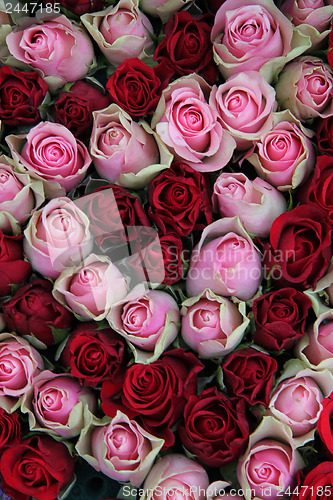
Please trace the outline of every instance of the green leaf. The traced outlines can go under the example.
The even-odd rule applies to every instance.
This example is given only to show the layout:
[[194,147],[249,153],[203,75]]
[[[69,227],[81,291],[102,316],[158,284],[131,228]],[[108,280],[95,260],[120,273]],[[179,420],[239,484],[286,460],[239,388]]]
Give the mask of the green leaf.
[[70,330],[71,329],[58,329],[52,326],[50,326],[54,339],[56,345],[60,344],[67,336],[69,334]]

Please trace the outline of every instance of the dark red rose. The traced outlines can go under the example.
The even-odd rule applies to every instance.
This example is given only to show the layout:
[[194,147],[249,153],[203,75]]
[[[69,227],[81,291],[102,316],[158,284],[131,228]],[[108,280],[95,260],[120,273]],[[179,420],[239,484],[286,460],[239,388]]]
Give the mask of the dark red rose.
[[267,406],[269,402],[271,389],[273,385],[275,373],[278,367],[277,361],[270,356],[256,349],[250,347],[234,351],[225,357],[222,363],[223,381],[230,394],[244,399],[248,404],[252,406],[259,403]]
[[2,408],[0,408],[0,454],[9,446],[18,444],[20,440],[21,436],[21,425],[17,414],[13,413],[8,413]]
[[316,139],[319,151],[325,154],[329,155],[333,155],[333,117],[329,117],[324,119],[318,119],[316,130]]
[[333,461],[326,461],[321,463],[307,473],[307,474],[302,481],[302,474],[297,484],[292,490],[293,495],[291,500],[319,500],[323,498],[329,499],[332,498],[333,490]]
[[72,478],[74,471],[74,458],[72,458],[66,446],[62,443],[55,440],[49,436],[43,436],[36,435],[32,437],[24,440],[20,444],[7,448],[2,455],[0,461],[1,486],[6,494],[17,500],[28,500],[32,497],[38,500],[54,500],[58,495],[60,491]]
[[127,189],[114,185],[108,185],[99,188],[93,192],[76,200],[76,204],[88,215],[90,222],[90,229],[96,240],[97,245],[106,249],[137,239],[139,229],[135,229],[139,226],[150,226],[150,223],[142,207],[138,198],[130,193]]
[[181,441],[187,450],[196,455],[196,458],[204,464],[213,467],[220,467],[239,457],[245,450],[247,445],[249,434],[249,424],[246,415],[246,405],[244,400],[237,398],[229,398],[215,387],[211,387],[201,392],[199,396],[194,395],[189,398],[184,410],[184,425],[179,426],[179,433]]
[[71,86],[69,91],[65,91],[61,92],[55,104],[55,121],[64,125],[72,132],[74,136],[83,139],[89,137],[92,129],[93,121],[93,117],[92,112],[107,107],[110,103],[109,97],[104,95],[102,92],[92,85],[81,80],[76,82]]
[[62,359],[64,366],[69,367],[71,375],[79,379],[82,385],[90,387],[95,387],[101,384],[104,380],[109,380],[115,383],[120,383],[123,379],[127,358],[126,343],[121,337],[110,328],[98,329],[98,325],[94,322],[89,322],[80,325],[73,330],[68,339],[62,355]]
[[333,392],[329,397],[325,398],[321,401],[323,408],[320,414],[319,418],[317,422],[317,429],[320,437],[330,457],[333,458]]
[[332,71],[333,71],[333,29],[332,27],[330,32],[329,39],[329,46],[328,50],[327,59]]
[[205,176],[201,173],[196,171],[184,163],[178,162],[174,162],[170,168],[165,170],[154,179],[150,184],[148,188],[148,196],[149,204],[148,215],[163,232],[173,231],[182,236],[188,235],[194,230],[202,230],[212,222],[212,209],[210,188]]
[[8,327],[20,335],[25,336],[34,337],[46,346],[50,346],[59,343],[63,340],[72,324],[73,319],[73,315],[66,309],[53,297],[52,292],[53,287],[50,281],[44,280],[35,280],[18,289],[14,296],[7,302],[2,304],[4,313]]
[[165,62],[153,68],[147,65],[138,58],[125,59],[126,60],[118,66],[106,84],[111,100],[120,106],[124,110],[133,117],[142,117],[155,111],[163,89],[168,85],[169,80],[173,73]]
[[124,380],[123,389],[120,400],[113,398],[115,391],[113,385],[107,382],[103,384],[101,392],[102,408],[105,413],[111,417],[115,416],[118,409],[127,414],[130,418],[141,417],[143,427],[154,435],[163,437],[166,441],[164,447],[166,448],[172,445],[175,439],[171,427],[181,418],[185,404],[189,397],[197,392],[197,373],[204,367],[195,355],[182,349],[176,349],[162,354],[158,360],[148,364],[134,364],[127,369]]
[[58,3],[64,8],[75,14],[75,15],[80,16],[86,13],[95,12],[103,10],[105,4],[105,0],[48,0],[44,0],[44,3],[51,3],[53,4]]
[[297,339],[304,335],[306,320],[311,308],[311,300],[305,294],[292,288],[285,288],[277,291],[273,291],[263,295],[253,301],[253,309],[255,324],[254,342],[271,351],[278,351],[282,349],[291,349],[294,345]]
[[324,156],[318,156],[313,176],[307,182],[299,191],[298,198],[302,203],[307,203],[312,202],[320,206],[326,213],[330,220],[333,226],[333,156]]
[[27,124],[34,124],[40,121],[39,107],[42,103],[48,90],[48,86],[42,78],[37,72],[31,72],[16,71],[9,66],[3,65],[0,69],[0,118],[4,124],[12,126]]
[[1,278],[0,283],[0,298],[11,293],[11,285],[14,284],[19,285],[27,280],[31,272],[31,266],[29,262],[22,260],[24,259],[22,247],[22,241],[23,235],[17,236],[6,236],[0,229],[0,274]]
[[277,217],[272,225],[270,235],[270,243],[264,244],[264,255],[263,264],[266,277],[270,277],[275,286],[281,287],[292,286],[298,289],[305,289],[315,286],[318,280],[325,274],[332,257],[331,235],[332,229],[324,211],[318,206],[313,203],[308,203],[297,207]]
[[176,13],[170,18],[164,27],[163,31],[165,36],[157,47],[154,54],[154,59],[159,62],[166,61],[178,76],[182,76],[194,73],[200,73],[203,78],[209,83],[214,83],[217,79],[218,75],[218,71],[213,59],[213,50],[210,35],[214,18],[211,14],[207,14],[201,17],[194,17],[188,12],[184,10]]

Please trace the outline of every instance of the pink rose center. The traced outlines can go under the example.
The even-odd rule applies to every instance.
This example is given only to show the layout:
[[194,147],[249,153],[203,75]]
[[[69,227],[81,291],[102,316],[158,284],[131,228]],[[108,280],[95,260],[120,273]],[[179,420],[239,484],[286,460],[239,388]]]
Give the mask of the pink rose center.
[[307,77],[307,90],[311,95],[314,101],[317,105],[321,104],[323,100],[323,95],[327,92],[329,88],[329,84],[327,80],[323,75],[314,74]]
[[182,107],[179,113],[179,123],[186,128],[187,128],[191,130],[201,130],[203,125],[203,119],[201,113],[194,107],[190,106]]
[[140,335],[142,329],[147,326],[152,316],[152,313],[150,309],[150,305],[148,300],[143,299],[134,303],[129,303],[125,304],[121,318],[122,318],[124,330],[129,334]]
[[205,309],[200,309],[196,311],[195,311],[193,315],[193,322],[194,326],[198,329],[207,328],[216,328],[219,317],[219,310],[217,309],[214,311],[209,310]]
[[245,186],[240,183],[234,182],[230,182],[230,183],[223,186],[219,185],[218,186],[218,190],[221,194],[225,195],[230,196],[235,200],[239,200],[244,198],[246,191]]
[[112,457],[116,456],[121,459],[135,459],[137,455],[138,442],[137,437],[126,423],[119,425],[115,425],[112,430],[106,433],[105,440],[107,448],[107,453],[106,457],[110,460]]
[[14,176],[9,172],[5,170],[0,168],[0,204],[14,199],[16,195],[20,192],[24,185]]
[[326,349],[333,354],[333,321],[328,321],[327,323],[323,323],[319,326],[318,333],[318,343],[324,347]]
[[238,263],[244,260],[244,256],[246,252],[249,247],[249,243],[243,238],[239,237],[232,237],[220,243],[217,249],[217,253],[220,264],[225,268],[232,268]]

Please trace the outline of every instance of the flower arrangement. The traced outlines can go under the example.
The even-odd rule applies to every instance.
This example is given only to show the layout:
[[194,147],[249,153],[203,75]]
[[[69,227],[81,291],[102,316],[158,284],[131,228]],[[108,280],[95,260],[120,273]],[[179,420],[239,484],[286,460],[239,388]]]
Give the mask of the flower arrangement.
[[[333,2],[329,0],[67,0],[40,2],[0,1],[0,121],[0,466],[1,498],[19,500],[73,500],[80,481],[80,466],[114,482],[115,488],[102,495],[125,500],[314,500],[333,496],[333,266],[332,262],[333,194]],[[89,493],[89,500],[103,500],[97,487]]]

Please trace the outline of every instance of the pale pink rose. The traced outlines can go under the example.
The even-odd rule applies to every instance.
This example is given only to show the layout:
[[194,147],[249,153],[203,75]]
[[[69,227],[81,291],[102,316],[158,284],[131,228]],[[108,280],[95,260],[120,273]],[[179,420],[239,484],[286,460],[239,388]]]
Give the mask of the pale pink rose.
[[73,23],[65,15],[44,16],[40,10],[34,18],[25,18],[19,27],[7,35],[6,41],[10,52],[16,59],[30,65],[35,69],[40,70],[51,88],[59,88],[67,82],[72,82],[80,79],[87,74],[93,61],[94,55],[93,45],[85,31],[80,27]]
[[215,481],[209,485],[206,494],[208,500],[244,500],[244,498],[241,494],[241,490],[237,491],[234,487],[230,490],[231,482],[221,481]]
[[81,386],[78,380],[69,375],[64,373],[56,374],[48,370],[44,370],[37,376],[33,379],[33,386],[29,392],[24,396],[21,409],[23,413],[28,413],[29,419],[29,427],[31,431],[38,431],[45,432],[68,439],[79,435],[85,424],[84,414],[87,410],[92,413],[96,408],[96,403],[95,396],[86,388]]
[[291,23],[274,4],[273,0],[226,0],[217,11],[211,34],[211,40],[214,45],[214,57],[221,73],[226,79],[238,73],[251,70],[263,72],[263,76],[270,82],[276,71],[280,70],[288,61],[304,52],[310,46],[309,42],[295,33]]
[[93,245],[93,241],[89,229],[89,218],[77,207],[73,201],[68,198],[62,198],[56,198],[52,200],[40,210],[36,211],[30,219],[27,227],[24,232],[24,250],[33,268],[45,276],[53,279],[57,278],[64,269],[72,262],[77,263],[91,252]]
[[245,229],[250,233],[261,237],[265,237],[269,236],[273,221],[287,209],[287,204],[284,196],[269,184],[258,177],[251,181],[242,173],[222,173],[214,183],[214,189],[212,198],[213,206],[213,210],[218,213],[223,217],[232,217],[238,215]]
[[221,357],[226,355],[234,349],[241,341],[250,320],[246,317],[244,303],[240,303],[238,307],[229,300],[215,294],[209,290],[205,290],[199,295],[185,300],[182,304],[181,315],[182,315],[181,332],[181,336],[191,349],[197,352],[200,358],[209,359]]
[[154,436],[145,430],[135,420],[130,420],[128,416],[117,410],[117,414],[111,420],[107,417],[100,421],[93,419],[89,427],[82,432],[76,448],[80,456],[84,458],[90,465],[107,476],[117,481],[125,482],[129,482],[136,487],[140,486],[150,470],[157,455],[161,449],[164,443],[163,439]]
[[127,294],[128,288],[125,278],[108,257],[90,254],[80,265],[66,268],[60,275],[54,283],[53,294],[57,301],[72,311],[86,319],[93,319],[97,321],[104,319],[109,312],[111,305],[124,298]]
[[284,496],[284,491],[293,486],[295,475],[304,464],[300,455],[295,448],[290,429],[284,424],[271,417],[264,417],[261,423],[250,437],[248,449],[238,462],[237,471],[238,481],[244,493],[246,500],[257,497],[263,499],[267,498],[274,500]]
[[162,23],[166,23],[171,16],[191,1],[192,0],[140,0],[140,8],[146,13],[153,17],[158,17],[161,19]]
[[211,93],[209,101],[212,107],[216,110],[223,127],[229,131],[236,141],[238,149],[247,149],[251,147],[253,141],[258,139],[272,128],[273,122],[273,113],[277,107],[277,103],[275,99],[275,90],[264,79],[258,72],[252,71],[247,71],[236,75],[230,78],[224,83],[219,86],[214,86]]
[[299,340],[296,346],[296,351],[300,359],[315,369],[321,369],[326,368],[333,369],[333,310],[330,309],[320,314],[315,322],[307,330],[306,335]]
[[152,126],[177,160],[183,160],[194,169],[203,172],[209,172],[218,170],[225,166],[229,161],[235,148],[235,142],[228,132],[224,130],[218,120],[218,114],[215,108],[207,103],[210,90],[208,84],[200,77],[194,74],[177,79],[171,83],[163,92],[157,108],[152,120]]
[[94,120],[90,143],[90,152],[96,169],[100,176],[112,183],[116,182],[121,185],[126,185],[126,176],[131,175],[140,175],[140,173],[149,167],[156,169],[155,177],[159,170],[157,165],[160,160],[160,154],[158,145],[153,134],[147,131],[147,127],[136,122],[116,104],[112,104],[106,109],[93,112]]
[[184,500],[185,497],[188,500],[204,500],[206,496],[206,490],[209,484],[208,474],[201,465],[184,455],[178,454],[168,454],[161,458],[152,468],[143,485],[143,492],[140,497],[140,500],[167,500],[172,497],[175,500]]
[[326,118],[333,115],[333,76],[329,66],[317,57],[311,56],[303,56],[286,65],[280,75],[277,83],[275,87],[276,91],[276,97],[282,109],[289,109],[297,119],[303,122],[312,118]]
[[44,367],[44,363],[38,351],[31,346],[28,341],[23,338],[10,333],[0,333],[0,406],[4,408],[8,411],[14,410],[17,405],[18,400],[31,388],[33,379]]
[[83,180],[91,163],[91,158],[86,147],[81,141],[77,140],[71,132],[64,126],[58,123],[46,122],[42,122],[30,129],[27,135],[11,135],[6,137],[6,141],[10,148],[18,169],[22,169],[21,164],[24,168],[24,171],[28,171],[32,177],[43,181],[46,194],[50,197],[54,197],[63,196]]
[[283,120],[284,115],[287,119],[290,111],[284,112],[274,115],[274,127],[262,136],[259,141],[255,143],[255,147],[253,153],[246,158],[255,168],[258,175],[274,186],[278,187],[279,191],[286,191],[291,188],[294,189],[307,179],[314,167],[316,157],[314,147],[309,138],[311,135],[311,131],[307,130],[302,131],[295,118],[293,122]]
[[[316,372],[307,368],[298,371],[294,376],[282,375],[272,393],[268,408],[269,413],[279,420],[287,424],[291,429],[297,446],[300,446],[313,439],[317,421],[322,409],[322,401],[325,397],[329,396],[333,388],[333,376],[329,370],[324,370]],[[296,366],[299,360],[291,360],[288,365],[291,369],[293,364]],[[283,370],[287,371],[286,365]]]
[[153,28],[149,20],[140,10],[138,6],[138,0],[120,0],[115,6],[111,6],[100,12],[84,14],[81,18],[82,22],[105,56],[111,64],[118,66],[127,59],[136,57],[143,59],[153,48],[153,41],[150,34],[154,32]]
[[199,242],[192,252],[189,270],[187,276],[186,283],[188,295],[198,295],[206,288],[217,294],[225,297],[234,296],[241,300],[247,301],[255,295],[261,281],[262,273],[260,254],[241,224],[238,217],[224,218],[214,222],[205,228]]
[[180,314],[178,306],[176,302],[172,296],[165,292],[160,290],[151,290],[146,293],[139,295],[134,288],[131,293],[117,304],[113,305],[107,318],[111,327],[130,342],[134,346],[146,352],[136,351],[135,354],[136,360],[140,362],[147,358],[150,362],[158,358],[161,353],[173,342],[177,335],[179,327]]

